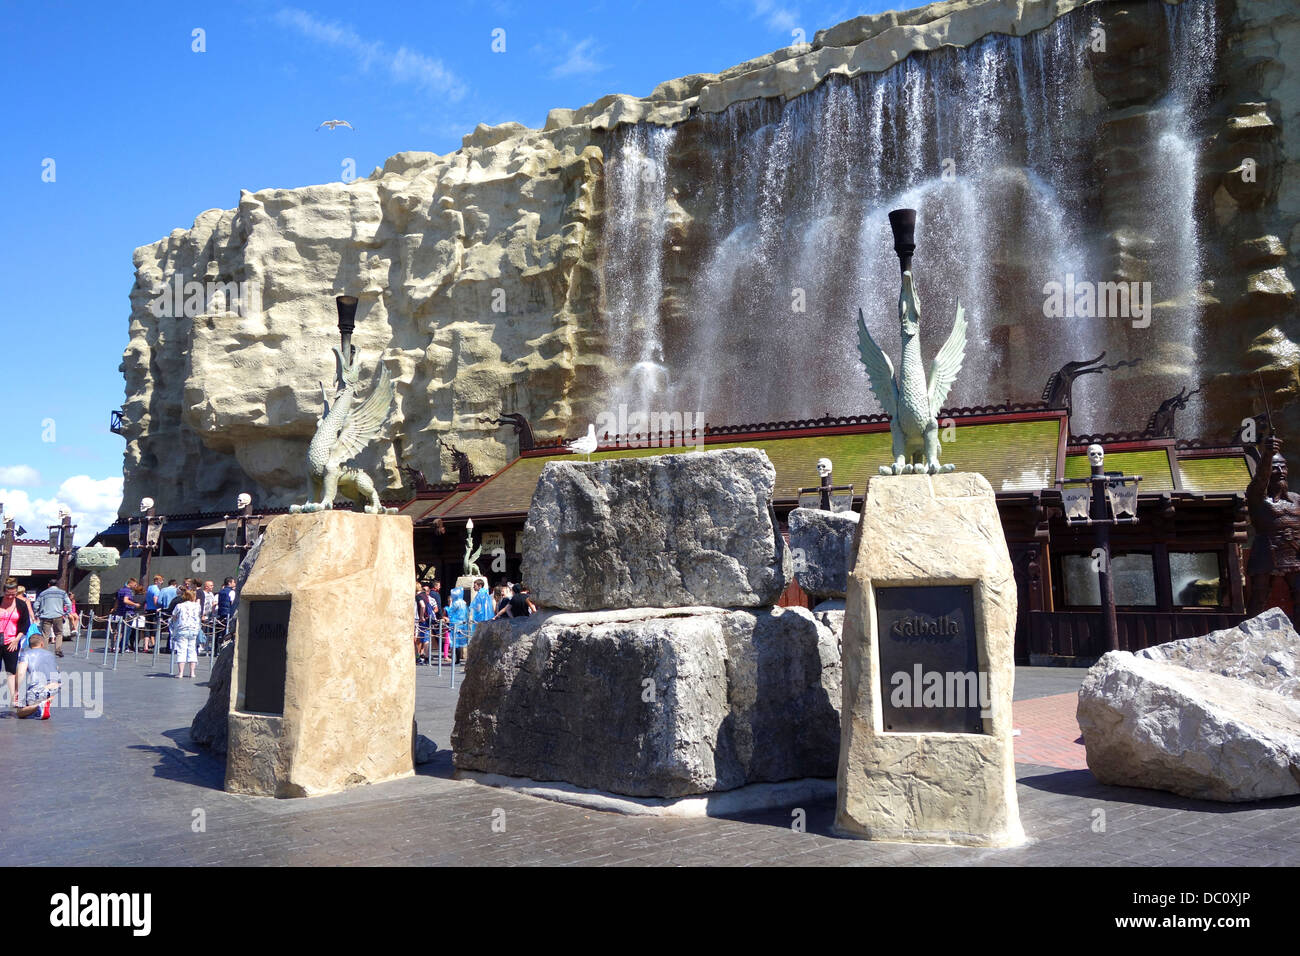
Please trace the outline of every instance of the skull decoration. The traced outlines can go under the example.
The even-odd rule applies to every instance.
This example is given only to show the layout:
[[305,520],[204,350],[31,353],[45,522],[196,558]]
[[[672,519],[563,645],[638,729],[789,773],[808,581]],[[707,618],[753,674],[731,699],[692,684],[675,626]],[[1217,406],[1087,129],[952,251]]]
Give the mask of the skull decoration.
[[247,493],[240,493],[237,498],[236,504],[238,509],[241,511],[251,505],[251,496]]
[[140,504],[140,509],[141,513],[147,513],[150,509],[154,508],[155,502],[151,497],[146,497],[141,499]]
[[1087,455],[1090,463],[1093,468],[1101,468],[1104,460],[1104,449],[1098,444],[1089,444],[1087,451]]
[[832,472],[832,463],[830,459],[826,458],[820,458],[817,462],[816,467],[817,473],[820,477],[825,478],[830,476]]

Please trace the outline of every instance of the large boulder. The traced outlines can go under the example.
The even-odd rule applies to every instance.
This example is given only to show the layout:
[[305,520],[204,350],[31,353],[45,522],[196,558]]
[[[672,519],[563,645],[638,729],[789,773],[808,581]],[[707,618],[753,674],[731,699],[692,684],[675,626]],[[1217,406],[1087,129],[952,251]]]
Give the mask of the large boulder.
[[788,519],[793,566],[796,579],[803,590],[816,599],[842,599],[846,596],[848,573],[852,563],[852,548],[860,517],[855,511],[833,512],[820,509],[796,508],[790,512]]
[[776,472],[766,454],[750,448],[591,462],[550,462],[544,468],[534,492],[523,537],[523,575],[538,606],[575,611],[660,607],[759,607],[774,604],[791,579],[793,566],[770,507]]
[[620,612],[543,614],[524,619],[492,622],[478,631],[459,698],[452,740],[456,768],[568,784],[637,797],[672,798],[732,789],[744,784],[836,775],[839,742],[840,664],[836,638],[803,608],[744,610],[684,608],[675,610],[640,609]]
[[1242,680],[1255,686],[1300,699],[1300,636],[1282,609],[1272,608],[1231,628],[1216,631],[1202,637],[1169,642],[1142,650],[1137,655],[1151,660],[1164,661],[1199,671]]
[[1084,739],[1089,769],[1102,783],[1165,790],[1192,798],[1236,802],[1300,794],[1300,701],[1245,681],[1125,652],[1109,652],[1090,670],[1080,691],[1077,717]]
[[[230,684],[234,652],[234,640],[227,640],[217,653],[208,679],[209,695],[208,699],[192,721],[190,736],[193,743],[207,747],[216,755],[226,755],[228,744],[228,718],[230,710]],[[261,544],[260,538],[243,558],[236,573],[236,592],[231,613],[237,612],[240,593],[260,554]]]

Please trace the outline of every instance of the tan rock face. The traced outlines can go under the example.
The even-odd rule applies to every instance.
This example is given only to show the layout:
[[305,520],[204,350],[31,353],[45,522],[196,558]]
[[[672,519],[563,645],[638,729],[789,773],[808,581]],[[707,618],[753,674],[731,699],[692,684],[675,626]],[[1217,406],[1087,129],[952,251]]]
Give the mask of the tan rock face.
[[[261,553],[240,594],[238,637],[233,668],[225,787],[230,792],[282,797],[312,796],[413,774],[415,680],[412,644],[412,590],[415,577],[410,518],[327,511],[274,517],[265,534]],[[277,715],[248,711],[250,609],[257,601],[292,599],[287,638],[283,713]]]
[[[1300,203],[1300,68],[1281,52],[1300,45],[1300,20],[1292,4],[1218,2],[1213,95],[1184,134],[1197,156],[1157,149],[1178,118],[1168,92],[1183,88],[1204,45],[1167,28],[1165,3],[1082,3],[1071,0],[958,0],[851,20],[818,33],[807,47],[783,49],[723,71],[668,80],[643,99],[619,94],[550,114],[544,129],[478,126],[453,154],[398,153],[364,180],[242,194],[236,209],[203,211],[191,226],[136,251],[129,340],[124,355],[125,501],[151,494],[164,512],[229,507],[238,491],[254,490],[260,506],[289,504],[305,492],[304,454],[322,407],[318,382],[332,376],[329,348],[337,342],[332,296],[345,292],[362,297],[355,337],[366,378],[382,360],[397,384],[389,447],[357,462],[393,495],[408,463],[436,482],[454,474],[446,436],[488,474],[517,453],[513,433],[484,419],[515,410],[531,420],[538,439],[578,435],[621,400],[634,367],[669,384],[626,394],[663,411],[699,411],[713,424],[875,411],[851,356],[855,308],[897,298],[880,284],[894,261],[857,217],[933,178],[955,154],[960,200],[924,188],[921,289],[932,320],[962,299],[985,350],[970,355],[953,404],[1035,400],[1060,362],[1109,350],[1113,357],[1162,356],[1075,399],[1098,407],[1075,431],[1140,428],[1160,400],[1195,379],[1209,382],[1204,401],[1180,420],[1180,429],[1223,438],[1254,410],[1248,379],[1262,364],[1274,414],[1300,428],[1294,318]],[[1073,268],[1081,279],[1153,281],[1157,308],[1150,328],[1103,319],[1043,326],[1042,284]],[[635,123],[672,126],[650,189],[627,191],[617,174],[645,159]],[[1107,46],[1076,57],[1096,14]],[[977,108],[932,108],[988,86]],[[806,313],[792,314],[793,288],[807,295]],[[1166,224],[1195,220],[1196,229],[1179,235]],[[1209,0],[1186,0],[1179,11],[1204,9]],[[191,281],[204,284],[197,301],[184,288]],[[1044,170],[1069,170],[1045,186]],[[1165,188],[1180,168],[1179,191]]]
[[[1014,675],[1013,655],[1016,597],[1013,572],[990,484],[980,474],[871,478],[856,541],[856,560],[850,575],[843,630],[843,700],[836,825],[842,832],[878,840],[1010,847],[1024,841],[1015,788],[1011,716]],[[989,716],[983,717],[983,733],[889,732],[885,726],[882,685],[880,640],[876,610],[877,589],[892,585],[972,585],[980,670],[987,675]]]

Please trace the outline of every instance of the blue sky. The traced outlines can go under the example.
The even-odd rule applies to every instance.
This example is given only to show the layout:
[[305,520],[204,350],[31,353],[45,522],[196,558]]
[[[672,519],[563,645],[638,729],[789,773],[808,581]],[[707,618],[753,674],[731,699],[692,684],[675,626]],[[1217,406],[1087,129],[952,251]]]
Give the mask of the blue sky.
[[[121,498],[122,439],[108,431],[109,411],[122,405],[124,387],[119,366],[127,338],[133,250],[190,224],[203,209],[234,207],[241,188],[294,187],[341,179],[346,158],[362,177],[399,150],[453,151],[476,124],[511,121],[539,127],[552,107],[579,107],[611,92],[646,95],[663,80],[692,73],[715,72],[780,47],[851,17],[899,6],[883,2],[631,2],[283,3],[237,0],[225,4],[1,3],[0,63],[9,107],[0,159],[8,205],[0,238],[4,335],[9,369],[0,390],[5,412],[6,453],[0,456],[0,503],[36,536],[64,502],[73,509],[82,543],[112,519]],[[349,120],[356,130],[316,131],[318,123],[333,118]],[[505,53],[492,51],[495,30],[504,30]]]

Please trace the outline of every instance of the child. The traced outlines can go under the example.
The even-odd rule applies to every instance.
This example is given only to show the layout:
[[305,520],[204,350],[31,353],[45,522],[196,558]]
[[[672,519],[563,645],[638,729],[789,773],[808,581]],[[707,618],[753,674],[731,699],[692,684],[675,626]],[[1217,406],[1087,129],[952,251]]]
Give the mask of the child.
[[17,695],[15,699],[15,714],[20,718],[50,719],[50,700],[60,685],[57,661],[52,653],[45,647],[45,636],[38,631],[29,638],[29,647],[20,653],[16,673]]

